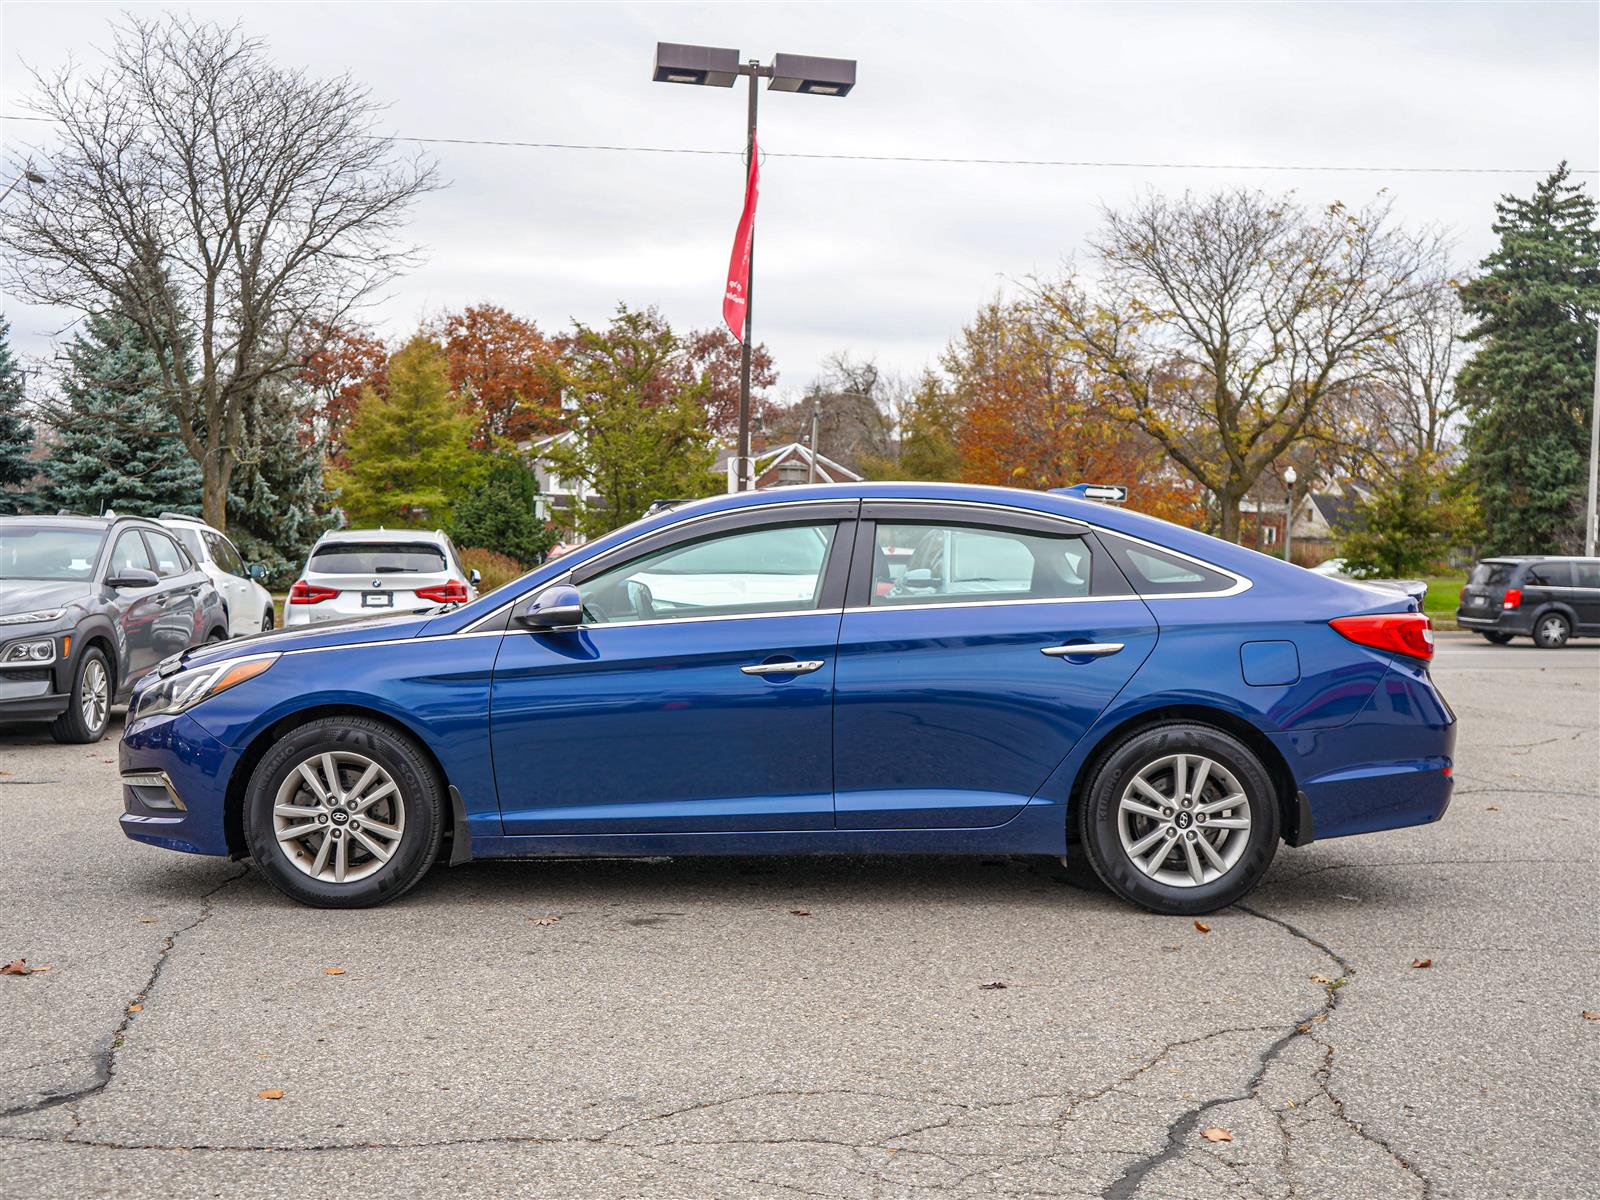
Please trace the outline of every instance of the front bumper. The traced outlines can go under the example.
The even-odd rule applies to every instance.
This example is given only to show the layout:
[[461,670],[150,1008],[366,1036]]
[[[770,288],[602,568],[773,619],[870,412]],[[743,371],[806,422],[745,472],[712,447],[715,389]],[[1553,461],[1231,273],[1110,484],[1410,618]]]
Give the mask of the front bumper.
[[119,749],[119,768],[122,776],[162,773],[171,787],[153,788],[140,781],[122,786],[124,811],[119,823],[128,838],[169,849],[198,854],[229,855],[225,818],[226,783],[235,755],[185,714],[172,717],[154,717],[130,722]]
[[46,679],[37,683],[33,681],[12,681],[0,676],[0,722],[52,720],[66,710],[70,702],[70,695],[53,692],[53,681]]

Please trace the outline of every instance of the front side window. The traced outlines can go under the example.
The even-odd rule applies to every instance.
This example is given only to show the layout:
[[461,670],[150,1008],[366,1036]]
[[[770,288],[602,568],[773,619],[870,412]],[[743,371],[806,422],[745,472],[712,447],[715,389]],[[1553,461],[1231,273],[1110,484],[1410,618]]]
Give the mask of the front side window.
[[119,537],[114,545],[112,557],[108,570],[108,575],[118,575],[129,569],[134,569],[153,572],[154,568],[143,540],[137,530],[128,530]]
[[90,578],[104,538],[102,531],[78,530],[12,525],[0,530],[0,580],[82,581]]
[[188,568],[181,551],[172,539],[163,535],[147,532],[146,536],[154,557],[156,574],[162,578],[172,578],[182,573]]
[[779,526],[721,534],[659,550],[600,573],[578,585],[587,624],[747,615],[814,609],[818,606],[825,570],[837,527],[833,523]]
[[437,574],[447,570],[445,554],[437,545],[428,543],[382,542],[327,542],[315,548],[306,569],[310,572],[325,574],[363,574],[374,575],[408,573]]
[[1056,535],[999,527],[929,522],[877,523],[873,578],[869,604],[876,606],[982,601],[1076,598],[1091,594],[1091,553],[1081,536]]

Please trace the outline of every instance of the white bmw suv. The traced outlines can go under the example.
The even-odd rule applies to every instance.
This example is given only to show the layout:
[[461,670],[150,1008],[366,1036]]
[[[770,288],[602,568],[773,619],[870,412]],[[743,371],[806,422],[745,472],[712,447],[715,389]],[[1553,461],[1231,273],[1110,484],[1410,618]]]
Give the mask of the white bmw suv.
[[465,603],[478,597],[479,572],[463,570],[456,548],[443,531],[386,530],[335,530],[321,536],[312,550],[301,578],[292,585],[285,608],[286,627],[427,609],[442,604]]
[[223,601],[227,614],[229,637],[241,637],[272,629],[274,625],[274,603],[270,593],[259,581],[265,573],[259,564],[246,565],[234,544],[223,534],[200,519],[167,511],[158,518],[158,523],[177,536],[203,573],[209,577]]

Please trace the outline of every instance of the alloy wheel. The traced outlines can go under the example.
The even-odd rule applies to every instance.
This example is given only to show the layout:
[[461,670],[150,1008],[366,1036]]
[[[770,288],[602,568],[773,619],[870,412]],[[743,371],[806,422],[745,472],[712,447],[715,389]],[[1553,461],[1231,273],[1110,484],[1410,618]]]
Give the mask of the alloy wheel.
[[109,676],[103,664],[96,658],[91,658],[85,665],[80,694],[80,711],[85,727],[92,732],[100,730],[106,722],[110,703]]
[[1216,881],[1230,872],[1243,856],[1249,842],[1251,823],[1249,800],[1235,775],[1217,760],[1199,754],[1176,754],[1155,759],[1133,776],[1118,802],[1117,827],[1122,846],[1134,866],[1154,881],[1174,887],[1196,887]]
[[1566,641],[1568,634],[1568,628],[1565,620],[1557,616],[1552,616],[1545,619],[1540,623],[1538,640],[1541,646],[1550,647],[1559,647]]
[[381,869],[398,851],[405,833],[405,810],[397,783],[383,766],[364,755],[349,750],[318,753],[299,763],[280,784],[273,803],[274,835],[286,858],[302,873],[323,882],[343,884],[363,879]]

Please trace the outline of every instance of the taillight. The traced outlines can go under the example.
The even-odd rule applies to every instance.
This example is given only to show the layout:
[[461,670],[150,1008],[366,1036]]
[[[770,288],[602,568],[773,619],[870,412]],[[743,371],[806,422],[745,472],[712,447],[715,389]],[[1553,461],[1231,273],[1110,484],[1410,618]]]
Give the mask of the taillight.
[[1358,644],[1379,650],[1398,653],[1429,662],[1435,653],[1431,619],[1423,613],[1395,613],[1335,618],[1328,623],[1344,637]]
[[336,589],[310,584],[302,579],[293,584],[288,595],[288,604],[315,604],[337,597],[340,592]]
[[416,589],[415,593],[417,597],[443,604],[454,603],[466,603],[469,597],[466,585],[460,581],[452,579],[442,585]]
[[1521,588],[1507,588],[1504,594],[1502,603],[1503,609],[1514,609],[1519,608],[1522,596]]

